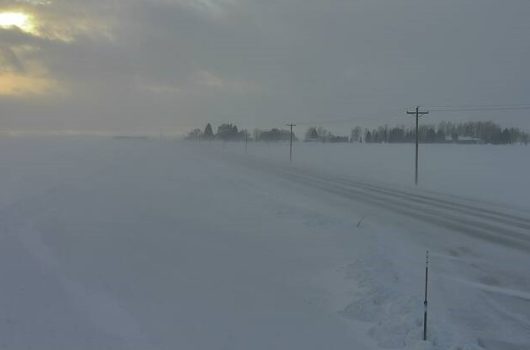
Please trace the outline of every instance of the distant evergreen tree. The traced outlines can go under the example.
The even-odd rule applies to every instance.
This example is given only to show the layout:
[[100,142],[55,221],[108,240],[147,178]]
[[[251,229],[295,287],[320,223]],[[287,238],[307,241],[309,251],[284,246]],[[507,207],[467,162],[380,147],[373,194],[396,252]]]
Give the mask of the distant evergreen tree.
[[511,134],[509,130],[505,128],[502,132],[501,141],[502,144],[508,144],[512,143],[511,136]]
[[401,127],[394,127],[396,128],[392,128],[389,133],[389,137],[388,142],[393,143],[401,143],[406,141],[405,138],[405,130]]
[[355,128],[351,130],[351,135],[350,142],[362,142],[362,129],[358,126],[355,127]]
[[306,130],[305,140],[307,141],[318,140],[319,136],[319,135],[316,128],[314,127],[309,127],[307,131]]
[[309,127],[305,135],[305,142],[312,142],[316,141],[320,142],[343,143],[350,142],[349,136],[337,136],[325,129],[321,127],[316,128],[314,127]]
[[208,123],[205,128],[203,135],[204,138],[207,139],[213,139],[214,137],[214,135],[211,124],[209,123]]
[[366,143],[371,143],[372,141],[372,136],[369,130],[367,130],[365,135],[364,139]]
[[233,141],[240,140],[241,136],[238,131],[238,130],[237,126],[233,125],[229,123],[230,124],[223,124],[218,127],[218,132],[217,130],[216,138],[217,138],[224,141]]

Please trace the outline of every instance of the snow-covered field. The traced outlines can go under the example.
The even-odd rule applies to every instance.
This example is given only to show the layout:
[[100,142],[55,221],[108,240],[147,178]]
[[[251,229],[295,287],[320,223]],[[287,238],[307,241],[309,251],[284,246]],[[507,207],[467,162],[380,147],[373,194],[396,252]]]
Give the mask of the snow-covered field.
[[[5,138],[0,140],[0,228],[0,347],[11,349],[374,349],[386,348],[431,349],[528,349],[530,345],[530,220],[529,151],[528,147],[421,145],[420,189],[412,188],[413,145],[335,145],[295,144],[294,164],[288,164],[288,144],[249,145],[247,154],[241,144],[180,143],[167,140],[57,139]],[[425,249],[430,249],[429,342],[421,342]]]

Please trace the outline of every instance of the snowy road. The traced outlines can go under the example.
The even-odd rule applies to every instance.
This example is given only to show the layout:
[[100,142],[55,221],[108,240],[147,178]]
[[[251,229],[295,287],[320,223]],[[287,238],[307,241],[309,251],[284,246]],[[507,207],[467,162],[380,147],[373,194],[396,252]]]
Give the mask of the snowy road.
[[341,177],[302,167],[248,158],[244,160],[239,159],[239,163],[260,171],[273,174],[291,181],[296,184],[311,187],[399,214],[415,220],[420,220],[427,223],[457,232],[530,252],[530,213],[518,209],[460,197],[443,195],[439,193],[409,189],[401,189],[374,182],[368,182]]

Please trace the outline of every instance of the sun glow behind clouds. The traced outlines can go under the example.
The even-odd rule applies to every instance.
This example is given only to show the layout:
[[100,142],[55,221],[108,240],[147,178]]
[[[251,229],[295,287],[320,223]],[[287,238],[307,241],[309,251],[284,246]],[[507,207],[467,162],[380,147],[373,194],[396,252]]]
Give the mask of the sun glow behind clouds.
[[32,22],[32,16],[21,12],[0,12],[0,28],[4,28],[8,29],[11,28],[16,27],[25,32],[30,33],[35,33],[35,27]]
[[5,73],[0,75],[0,96],[24,96],[31,95],[33,96],[54,94],[62,92],[58,83],[46,77],[32,76],[27,76],[15,73]]

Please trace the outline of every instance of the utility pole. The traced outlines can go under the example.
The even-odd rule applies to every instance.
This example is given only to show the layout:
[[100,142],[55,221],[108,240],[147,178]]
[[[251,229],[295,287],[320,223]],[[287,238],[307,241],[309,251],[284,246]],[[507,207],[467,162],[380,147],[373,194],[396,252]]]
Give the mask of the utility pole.
[[419,146],[418,148],[419,140],[419,117],[430,113],[427,111],[420,112],[419,110],[420,106],[417,106],[415,110],[416,111],[407,111],[406,113],[410,115],[415,115],[416,119],[416,142],[415,163],[415,185],[419,184],[418,183],[418,152]]
[[293,137],[293,127],[297,125],[290,123],[292,124],[285,124],[290,127],[290,162],[292,162],[292,153]]
[[245,153],[247,153],[248,137],[248,131],[245,130]]

